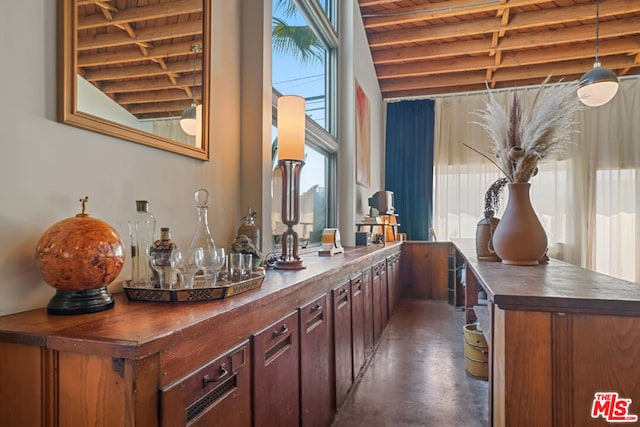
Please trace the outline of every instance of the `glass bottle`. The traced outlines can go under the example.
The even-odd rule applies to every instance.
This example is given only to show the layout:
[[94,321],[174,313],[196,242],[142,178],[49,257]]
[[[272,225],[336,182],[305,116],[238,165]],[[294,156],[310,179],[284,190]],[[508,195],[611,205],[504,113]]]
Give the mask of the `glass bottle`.
[[255,224],[254,217],[257,213],[249,206],[248,214],[240,219],[243,221],[243,222],[239,228],[237,234],[238,236],[243,235],[247,236],[252,242],[256,250],[259,250],[260,246],[260,231],[259,227]]
[[209,195],[207,190],[203,189],[199,189],[194,194],[194,198],[196,203],[197,219],[196,229],[189,247],[190,249],[203,248],[204,258],[201,271],[198,273],[202,275],[206,285],[214,283],[216,264],[216,248],[215,243],[208,225],[208,203]]
[[145,287],[150,286],[151,282],[152,270],[150,266],[150,250],[155,238],[156,219],[149,211],[149,202],[145,200],[136,200],[136,214],[128,221],[131,244],[131,262],[132,260],[131,281],[132,285]]
[[162,226],[160,238],[154,242],[150,252],[151,264],[153,271],[152,279],[153,287],[166,289],[171,288],[176,281],[176,273],[172,267],[172,253],[173,249],[177,248],[176,244],[171,240],[170,228]]

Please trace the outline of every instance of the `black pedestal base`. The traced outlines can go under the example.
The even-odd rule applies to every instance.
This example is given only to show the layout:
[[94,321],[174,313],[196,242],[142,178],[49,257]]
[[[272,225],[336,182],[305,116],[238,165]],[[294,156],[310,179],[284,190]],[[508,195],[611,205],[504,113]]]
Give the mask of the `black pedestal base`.
[[64,315],[83,314],[99,312],[113,308],[114,302],[112,295],[107,291],[107,287],[100,287],[102,288],[79,291],[67,291],[57,290],[56,294],[51,299],[47,307],[47,313],[57,315]]

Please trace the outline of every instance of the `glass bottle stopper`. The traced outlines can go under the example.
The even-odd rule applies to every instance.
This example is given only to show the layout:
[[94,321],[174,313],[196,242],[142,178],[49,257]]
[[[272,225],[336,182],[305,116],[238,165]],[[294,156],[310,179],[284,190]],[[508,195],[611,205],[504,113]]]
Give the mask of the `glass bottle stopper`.
[[207,190],[205,189],[199,189],[194,193],[194,197],[196,204],[196,206],[207,206],[208,202],[209,194]]

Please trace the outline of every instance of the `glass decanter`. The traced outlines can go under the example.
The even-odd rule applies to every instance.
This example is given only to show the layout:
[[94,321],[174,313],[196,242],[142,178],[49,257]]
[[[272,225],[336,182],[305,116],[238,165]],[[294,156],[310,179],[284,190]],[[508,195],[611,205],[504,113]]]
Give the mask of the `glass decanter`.
[[152,271],[150,265],[150,251],[153,244],[156,225],[156,218],[148,211],[149,203],[145,200],[138,200],[136,203],[136,213],[129,221],[129,231],[131,242],[131,259],[132,263],[131,278],[132,285],[137,286],[146,287],[151,285],[151,281]]
[[202,267],[200,271],[203,277],[206,286],[215,284],[216,261],[216,248],[215,243],[208,225],[208,204],[209,194],[207,190],[203,189],[199,189],[194,194],[194,198],[196,203],[197,219],[196,229],[190,245],[189,249],[193,250],[198,248],[202,248],[203,254],[203,260]]

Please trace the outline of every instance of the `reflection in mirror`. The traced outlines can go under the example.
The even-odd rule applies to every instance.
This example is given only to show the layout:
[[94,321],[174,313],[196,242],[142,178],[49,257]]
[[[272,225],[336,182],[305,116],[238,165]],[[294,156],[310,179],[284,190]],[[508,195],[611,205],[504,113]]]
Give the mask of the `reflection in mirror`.
[[[208,159],[208,112],[209,56],[210,0],[59,0],[59,32],[61,43],[59,47],[59,118],[62,122],[151,146],[202,159]],[[181,124],[181,119],[192,118],[190,125]]]

